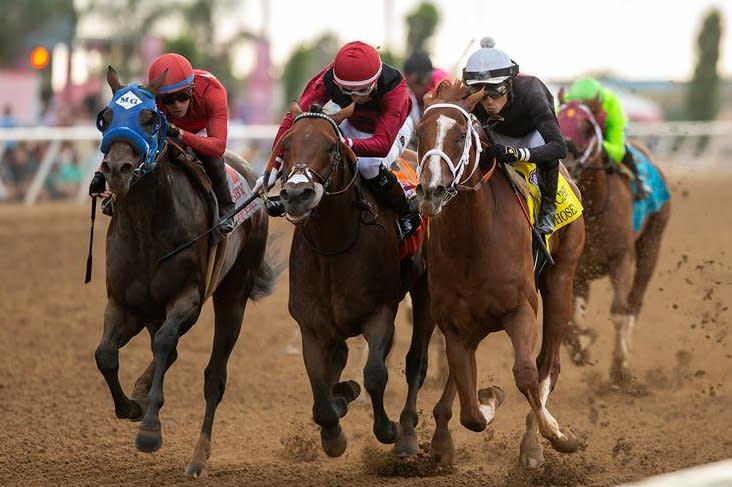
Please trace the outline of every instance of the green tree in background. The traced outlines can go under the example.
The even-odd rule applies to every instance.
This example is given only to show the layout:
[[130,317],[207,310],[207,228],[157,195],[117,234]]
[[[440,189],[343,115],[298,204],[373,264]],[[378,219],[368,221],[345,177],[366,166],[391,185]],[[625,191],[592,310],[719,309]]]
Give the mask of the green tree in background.
[[37,45],[42,45],[50,50],[57,43],[62,42],[70,44],[75,35],[77,20],[77,16],[74,7],[74,0],[47,0],[17,1],[0,1],[0,67],[7,68],[27,64],[32,49]]
[[409,13],[405,19],[408,30],[406,52],[409,54],[419,50],[429,52],[427,45],[429,40],[433,35],[439,22],[439,12],[435,6],[430,2],[426,1],[419,4],[414,10]]
[[300,46],[291,54],[283,69],[282,80],[284,92],[283,108],[285,111],[291,101],[298,99],[308,81],[334,59],[336,53],[341,46],[338,38],[333,33],[325,33],[311,43]]
[[717,67],[720,50],[720,40],[722,33],[722,18],[719,10],[713,9],[705,17],[697,41],[698,59],[694,74],[689,86],[686,101],[688,120],[710,120],[715,118],[719,109],[719,92],[720,82]]

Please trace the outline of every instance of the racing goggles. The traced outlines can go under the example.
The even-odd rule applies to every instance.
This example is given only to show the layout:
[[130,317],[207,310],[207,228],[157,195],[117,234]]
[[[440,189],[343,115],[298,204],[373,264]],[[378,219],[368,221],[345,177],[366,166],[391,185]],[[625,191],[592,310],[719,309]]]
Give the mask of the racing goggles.
[[503,83],[495,85],[484,83],[477,84],[469,85],[470,93],[476,93],[480,91],[480,90],[484,90],[484,94],[488,97],[493,99],[497,99],[503,96],[507,93],[508,89],[506,83]]
[[339,85],[339,88],[342,93],[347,96],[366,96],[373,92],[376,86],[376,82],[364,88],[356,89],[350,89],[343,87]]
[[163,105],[172,105],[175,101],[182,102],[188,101],[192,95],[192,87],[189,89],[168,94],[159,95],[158,98]]

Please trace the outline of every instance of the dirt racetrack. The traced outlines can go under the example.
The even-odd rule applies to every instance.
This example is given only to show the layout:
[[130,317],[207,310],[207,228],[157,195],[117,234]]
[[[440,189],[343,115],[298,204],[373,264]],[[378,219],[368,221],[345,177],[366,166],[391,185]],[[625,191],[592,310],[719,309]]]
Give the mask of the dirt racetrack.
[[[343,458],[329,459],[320,451],[318,431],[311,418],[311,396],[301,357],[282,353],[297,327],[287,311],[287,275],[283,275],[273,295],[248,307],[243,332],[229,362],[228,387],[214,425],[208,480],[198,480],[200,485],[357,485],[605,486],[732,456],[732,352],[729,335],[732,312],[728,309],[732,287],[732,231],[730,215],[732,176],[708,178],[670,176],[675,208],[634,339],[633,368],[649,390],[644,396],[621,393],[605,386],[612,342],[607,281],[594,284],[587,321],[602,333],[593,350],[596,366],[577,369],[562,351],[563,370],[550,402],[552,414],[583,438],[586,446],[574,455],[557,454],[545,443],[547,464],[541,471],[525,473],[516,466],[527,403],[514,386],[511,371],[512,355],[506,334],[490,335],[479,350],[479,385],[498,383],[508,394],[489,430],[477,435],[462,428],[455,414],[451,423],[458,452],[454,468],[434,469],[423,456],[405,462],[389,457],[389,447],[379,444],[371,433],[370,401],[357,400],[342,423],[350,444]],[[203,372],[211,347],[212,326],[210,302],[195,327],[179,342],[179,358],[166,377],[166,403],[161,412],[164,444],[156,454],[140,454],[133,445],[138,423],[116,420],[108,388],[95,366],[94,351],[101,332],[104,303],[104,233],[108,219],[98,215],[94,275],[91,285],[82,285],[88,238],[88,206],[58,205],[32,207],[0,206],[0,485],[170,485],[188,482],[183,474],[198,434],[203,413]],[[398,419],[405,389],[403,366],[410,330],[401,312],[386,399],[391,419]],[[120,352],[120,375],[126,391],[150,360],[148,335],[142,333]],[[420,441],[427,444],[435,426],[431,413],[442,387],[431,379],[420,394]],[[289,248],[289,225],[276,221],[274,229],[283,233],[282,247]],[[352,355],[343,377],[362,380]]]

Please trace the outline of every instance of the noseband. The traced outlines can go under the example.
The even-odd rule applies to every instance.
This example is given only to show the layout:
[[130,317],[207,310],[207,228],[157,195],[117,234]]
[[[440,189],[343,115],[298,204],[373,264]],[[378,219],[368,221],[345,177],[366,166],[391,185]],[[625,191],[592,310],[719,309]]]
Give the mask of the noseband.
[[306,118],[319,118],[327,121],[333,129],[338,137],[339,143],[335,152],[331,157],[331,161],[327,173],[324,177],[315,171],[311,170],[307,163],[301,163],[295,164],[291,171],[285,176],[284,170],[282,174],[283,184],[293,178],[298,179],[293,182],[307,182],[312,184],[317,183],[322,185],[325,191],[324,196],[332,196],[341,194],[347,191],[353,184],[357,178],[359,173],[358,169],[354,167],[354,175],[347,185],[343,189],[332,192],[327,191],[328,186],[330,185],[331,179],[336,170],[343,163],[343,154],[341,144],[345,143],[345,139],[340,129],[334,120],[326,114],[318,112],[303,112],[295,117],[293,121],[293,125],[299,121]]

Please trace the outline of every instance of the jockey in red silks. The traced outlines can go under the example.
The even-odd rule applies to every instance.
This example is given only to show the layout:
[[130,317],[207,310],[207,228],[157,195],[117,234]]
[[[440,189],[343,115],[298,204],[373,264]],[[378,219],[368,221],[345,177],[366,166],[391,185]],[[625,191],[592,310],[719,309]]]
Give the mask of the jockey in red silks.
[[439,68],[433,67],[432,63],[428,55],[423,51],[416,51],[405,60],[403,71],[409,90],[409,94],[412,101],[412,108],[410,114],[416,128],[423,115],[425,102],[424,98],[426,94],[433,91],[439,84],[443,80],[448,77],[448,73]]
[[[191,64],[184,56],[174,53],[166,53],[155,59],[148,70],[148,83],[167,71],[165,82],[159,89],[157,95],[158,108],[165,114],[169,122],[167,136],[172,139],[193,149],[202,163],[211,181],[219,206],[220,217],[230,214],[233,210],[234,206],[228,184],[223,156],[226,146],[228,117],[227,92],[219,80],[207,71],[193,68]],[[90,186],[90,195],[99,195],[105,191],[105,180],[101,172],[96,172]],[[231,218],[219,226],[224,234],[234,227]]]
[[[409,115],[411,104],[405,79],[397,69],[382,62],[376,49],[365,43],[357,41],[344,45],[338,52],[333,62],[328,65],[308,83],[299,99],[299,106],[308,111],[313,103],[323,105],[330,101],[342,107],[355,103],[354,113],[339,125],[348,145],[358,157],[358,171],[377,200],[396,211],[398,215],[397,224],[400,238],[405,239],[415,232],[422,219],[412,211],[397,177],[388,169],[408,145],[414,126]],[[294,117],[288,112],[284,118],[275,139],[275,144],[292,125]],[[271,216],[285,213],[281,203],[276,203],[267,208]],[[283,160],[278,156],[270,181],[274,180]]]

